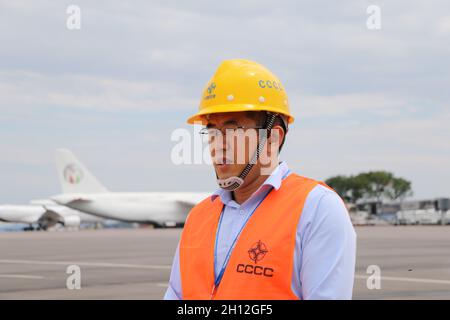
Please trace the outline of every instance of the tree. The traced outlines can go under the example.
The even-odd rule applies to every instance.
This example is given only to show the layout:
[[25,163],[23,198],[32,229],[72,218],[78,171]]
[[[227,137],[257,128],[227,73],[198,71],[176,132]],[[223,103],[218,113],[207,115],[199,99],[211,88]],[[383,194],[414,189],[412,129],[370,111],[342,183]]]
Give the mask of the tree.
[[328,179],[324,182],[336,191],[342,199],[352,202],[351,195],[352,187],[348,177],[342,175],[336,176],[335,176]]
[[340,175],[331,177],[325,181],[332,188],[346,201],[354,203],[361,199],[370,200],[376,199],[376,203],[381,203],[386,199],[396,200],[399,199],[401,200],[406,197],[412,195],[411,182],[399,177],[395,177],[392,173],[385,171],[371,171],[367,172],[364,172],[357,175],[348,176]]
[[370,198],[375,198],[377,201],[377,203],[381,202],[382,198],[387,195],[387,191],[388,187],[391,183],[394,177],[392,173],[384,171],[373,171],[369,172],[360,174],[367,179],[368,183],[366,185],[366,195]]
[[360,175],[352,176],[350,178],[350,182],[352,189],[352,199],[355,204],[358,200],[368,197],[366,195],[366,191],[369,187],[370,181],[369,177],[365,174],[358,174]]
[[412,195],[412,193],[411,182],[406,180],[402,178],[393,178],[391,182],[390,188],[388,190],[388,195],[390,199],[395,200],[399,199],[402,200],[406,197]]

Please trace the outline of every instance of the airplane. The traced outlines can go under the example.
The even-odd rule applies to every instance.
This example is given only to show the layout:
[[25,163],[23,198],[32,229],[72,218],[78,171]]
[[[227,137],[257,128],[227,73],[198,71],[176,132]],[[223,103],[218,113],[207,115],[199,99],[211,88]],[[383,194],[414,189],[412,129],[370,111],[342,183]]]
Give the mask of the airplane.
[[91,215],[60,205],[49,199],[44,199],[42,200],[34,200],[30,202],[30,205],[0,205],[0,221],[11,223],[21,223],[30,225],[26,230],[31,230],[35,229],[40,230],[46,230],[58,224],[62,225],[69,228],[78,228],[82,222],[95,223],[99,223],[104,221],[104,219]]
[[182,227],[191,208],[212,194],[205,192],[111,192],[103,186],[73,154],[69,149],[57,149],[56,156],[57,171],[63,193],[50,198],[58,203],[77,210],[104,218],[118,220],[126,222],[152,224],[155,228],[168,227]]

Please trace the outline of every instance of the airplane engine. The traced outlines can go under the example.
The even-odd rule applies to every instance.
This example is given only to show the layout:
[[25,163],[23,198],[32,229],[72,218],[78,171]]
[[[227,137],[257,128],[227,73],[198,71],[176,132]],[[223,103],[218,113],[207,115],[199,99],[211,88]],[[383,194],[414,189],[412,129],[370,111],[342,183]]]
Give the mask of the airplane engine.
[[81,220],[79,216],[73,215],[71,216],[67,216],[63,218],[62,222],[65,227],[79,227],[81,223]]

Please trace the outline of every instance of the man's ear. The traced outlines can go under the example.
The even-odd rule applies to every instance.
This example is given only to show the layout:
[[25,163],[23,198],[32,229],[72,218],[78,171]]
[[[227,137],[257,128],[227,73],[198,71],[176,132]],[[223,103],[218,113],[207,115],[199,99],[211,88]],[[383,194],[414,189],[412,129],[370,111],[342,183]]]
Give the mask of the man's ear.
[[268,142],[269,144],[276,143],[277,145],[277,149],[279,149],[279,147],[281,144],[284,138],[285,132],[284,134],[284,129],[279,125],[275,125],[271,130],[269,133]]

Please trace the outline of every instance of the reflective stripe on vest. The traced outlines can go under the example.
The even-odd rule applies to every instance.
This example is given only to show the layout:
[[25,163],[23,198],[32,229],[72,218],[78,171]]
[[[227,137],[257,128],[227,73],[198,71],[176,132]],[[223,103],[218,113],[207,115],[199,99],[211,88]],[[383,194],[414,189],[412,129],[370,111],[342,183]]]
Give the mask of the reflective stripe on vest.
[[281,187],[277,190],[273,189],[251,216],[238,239],[231,255],[220,283],[212,295],[214,284],[214,252],[215,238],[219,219],[223,206],[219,196],[213,202],[210,196],[194,207],[189,214],[181,238],[179,251],[180,257],[180,268],[183,299],[191,300],[200,299],[299,299],[292,290],[291,286],[297,226],[308,194],[319,183],[329,188],[325,183],[299,176],[293,173],[282,181]]

